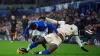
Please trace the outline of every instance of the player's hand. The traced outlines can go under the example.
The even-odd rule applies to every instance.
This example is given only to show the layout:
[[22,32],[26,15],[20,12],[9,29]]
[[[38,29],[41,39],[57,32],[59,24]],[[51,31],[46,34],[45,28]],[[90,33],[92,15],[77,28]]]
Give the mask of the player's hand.
[[82,50],[86,52],[90,52],[84,48],[84,47],[81,47]]

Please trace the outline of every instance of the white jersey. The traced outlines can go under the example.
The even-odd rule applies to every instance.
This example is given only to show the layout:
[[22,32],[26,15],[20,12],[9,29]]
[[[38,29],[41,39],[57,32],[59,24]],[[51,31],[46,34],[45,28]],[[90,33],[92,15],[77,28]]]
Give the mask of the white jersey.
[[54,24],[59,24],[61,26],[57,29],[58,31],[58,32],[62,34],[65,40],[65,36],[70,35],[74,34],[72,35],[78,35],[78,30],[77,26],[73,25],[75,24],[69,25],[70,24],[65,24],[65,21],[57,21],[49,18],[45,18],[47,19],[47,22]]
[[66,36],[69,35],[67,36],[72,35],[78,35],[77,25],[76,27],[73,23],[72,25],[66,24],[62,24],[61,23],[60,28],[57,29],[59,33],[61,33],[63,36],[65,40],[65,36]]
[[[69,25],[70,24],[65,24],[65,21],[58,21],[48,18],[46,18],[47,22],[54,24],[59,24],[61,26],[57,29],[58,31],[58,32],[62,34],[63,38],[66,39],[65,37],[68,35],[75,35],[75,39],[76,41],[79,45],[81,48],[83,46],[78,35],[78,30],[77,26],[73,25],[75,24]],[[58,45],[62,42],[60,38],[58,37],[60,36],[56,36],[53,32],[52,34],[50,34],[44,37],[47,41],[47,42],[54,43]]]

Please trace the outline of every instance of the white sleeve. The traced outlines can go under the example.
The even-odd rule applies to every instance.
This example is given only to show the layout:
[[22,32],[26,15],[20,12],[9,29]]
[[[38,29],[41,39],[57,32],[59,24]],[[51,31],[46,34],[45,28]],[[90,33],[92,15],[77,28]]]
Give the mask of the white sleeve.
[[65,21],[58,21],[58,24],[65,24]]
[[58,23],[57,20],[52,19],[48,18],[46,18],[46,20],[48,23],[57,24]]
[[47,18],[46,17],[46,21],[53,24],[65,24],[65,21],[58,21],[53,19]]
[[76,35],[75,38],[76,41],[81,48],[83,46],[80,39],[78,35],[78,29],[77,26],[74,32],[74,35]]

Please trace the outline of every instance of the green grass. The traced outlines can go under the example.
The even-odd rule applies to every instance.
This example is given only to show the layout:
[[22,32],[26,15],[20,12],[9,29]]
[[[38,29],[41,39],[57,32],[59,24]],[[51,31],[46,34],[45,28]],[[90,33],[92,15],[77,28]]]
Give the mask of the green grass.
[[48,55],[34,55],[30,54],[34,51],[44,50],[43,49],[43,47],[41,45],[36,48],[32,49],[28,54],[25,54],[21,55],[17,54],[16,50],[20,47],[25,47],[26,48],[29,44],[30,43],[32,42],[18,41],[16,41],[12,43],[9,41],[0,41],[0,56],[100,56],[100,47],[96,46],[85,46],[85,48],[86,48],[90,51],[87,53],[81,50],[77,44],[61,44],[59,48],[53,53]]

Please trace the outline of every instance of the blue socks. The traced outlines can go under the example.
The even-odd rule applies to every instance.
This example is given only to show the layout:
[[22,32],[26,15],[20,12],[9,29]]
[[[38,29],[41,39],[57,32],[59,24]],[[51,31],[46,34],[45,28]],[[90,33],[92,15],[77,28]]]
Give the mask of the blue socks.
[[38,44],[36,42],[32,42],[29,46],[30,49],[35,48]]
[[39,52],[39,54],[48,54],[52,53],[48,50],[44,50],[44,51]]
[[[34,48],[38,45],[37,42],[32,42],[34,43],[31,43],[27,49],[27,51],[28,51],[33,48]],[[52,53],[48,50],[44,50],[44,51],[39,52],[39,54],[48,54]]]

